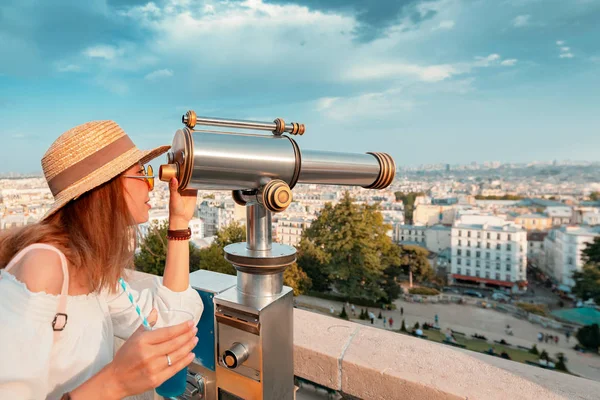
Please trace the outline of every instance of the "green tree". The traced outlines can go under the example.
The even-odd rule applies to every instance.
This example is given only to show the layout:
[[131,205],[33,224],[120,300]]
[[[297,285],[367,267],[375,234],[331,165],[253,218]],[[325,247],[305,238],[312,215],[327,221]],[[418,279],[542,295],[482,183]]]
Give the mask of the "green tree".
[[556,354],[557,361],[556,365],[556,369],[560,371],[568,372],[568,370],[566,366],[566,358],[564,354],[565,353],[560,352]]
[[476,195],[474,199],[481,200],[520,200],[524,199],[524,197],[516,195],[514,195],[506,194],[501,196],[495,195],[486,196],[480,195]]
[[399,191],[394,193],[397,201],[402,201],[404,206],[405,214],[405,218],[408,224],[412,224],[413,222],[414,205],[416,197],[426,195],[422,192],[414,192],[404,193]]
[[[167,244],[167,238],[168,222],[159,223],[156,222],[150,225],[147,236],[139,242],[140,250],[134,257],[134,264],[137,270],[148,273],[161,276],[163,275],[166,262]],[[190,257],[190,266],[199,261],[199,251],[193,244],[189,243]]]
[[539,349],[538,351],[537,347],[535,343],[530,350],[528,352],[535,355],[539,355]]
[[315,290],[326,291],[335,288],[342,296],[362,298],[376,301],[387,298],[381,284],[385,269],[392,265],[398,265],[400,261],[396,247],[387,233],[391,227],[383,222],[383,216],[378,210],[378,205],[355,204],[347,191],[340,202],[334,206],[327,203],[311,226],[304,231],[299,247],[298,263],[311,279]]
[[208,247],[200,250],[199,258],[200,259],[196,269],[200,269],[233,275],[236,275],[236,270],[224,257],[224,247],[230,244],[246,241],[246,232],[245,227],[236,222],[233,223],[217,231],[215,241]]
[[573,274],[573,280],[575,281],[575,285],[573,288],[573,293],[584,300],[593,299],[598,304],[600,304],[600,237],[596,237],[593,243],[588,243],[582,253],[582,259],[585,265],[583,267],[581,271],[575,271]]
[[236,270],[229,262],[224,259],[224,252],[223,247],[218,246],[216,243],[212,243],[209,247],[204,248],[199,251],[199,261],[195,268],[193,266],[192,270],[200,269],[232,275],[236,275]]
[[325,292],[329,291],[332,283],[332,281],[326,268],[330,261],[330,257],[329,253],[325,251],[324,246],[317,246],[315,242],[304,237],[305,233],[304,232],[298,247],[297,262],[306,273],[311,280],[312,284],[312,290],[319,292]]
[[599,201],[600,199],[600,192],[594,192],[590,194],[590,200],[593,201]]
[[596,237],[592,243],[586,244],[586,248],[582,250],[582,259],[584,263],[589,264],[595,264],[596,266],[600,266],[600,237]]
[[348,314],[347,314],[344,305],[342,309],[342,310],[339,316],[340,318],[344,319],[349,320]]
[[230,244],[242,242],[246,242],[246,227],[241,225],[236,220],[229,225],[221,229],[217,232],[215,240],[215,244],[222,248],[223,248]]
[[292,288],[295,296],[305,293],[310,288],[312,283],[311,280],[305,272],[298,265],[295,261],[291,266],[287,267],[284,273],[284,285],[288,286]]
[[573,292],[576,296],[585,300],[592,298],[598,304],[600,304],[600,268],[596,265],[587,264],[583,266],[581,271],[575,271],[573,274],[573,278],[575,285],[573,288]]
[[413,279],[416,282],[421,282],[430,281],[435,275],[427,257],[429,253],[427,250],[421,247],[412,245],[402,245],[400,248],[400,257],[401,261],[400,264],[408,273],[412,273]]
[[579,342],[584,348],[592,350],[598,353],[598,349],[600,346],[600,329],[598,324],[592,324],[580,328],[577,332],[576,337]]
[[[381,286],[385,294],[385,303],[390,304],[395,300],[398,299],[402,291],[398,277],[405,269],[400,265],[391,265],[385,269],[383,273]],[[396,250],[399,254],[399,248],[397,245]]]
[[407,332],[406,325],[405,326],[405,321],[403,318],[400,330],[402,332]]

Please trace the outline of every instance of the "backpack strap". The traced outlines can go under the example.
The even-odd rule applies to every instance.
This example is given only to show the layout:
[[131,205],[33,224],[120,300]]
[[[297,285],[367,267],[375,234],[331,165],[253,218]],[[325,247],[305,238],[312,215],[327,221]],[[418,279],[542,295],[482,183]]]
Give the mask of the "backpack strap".
[[47,244],[36,243],[28,246],[21,250],[8,264],[5,268],[7,272],[22,259],[25,254],[31,250],[36,249],[44,249],[56,252],[60,257],[63,274],[63,283],[55,316],[52,322],[52,328],[54,332],[54,339],[55,343],[59,339],[59,334],[66,326],[68,317],[66,313],[66,308],[69,283],[69,277],[66,257],[62,252],[55,247]]

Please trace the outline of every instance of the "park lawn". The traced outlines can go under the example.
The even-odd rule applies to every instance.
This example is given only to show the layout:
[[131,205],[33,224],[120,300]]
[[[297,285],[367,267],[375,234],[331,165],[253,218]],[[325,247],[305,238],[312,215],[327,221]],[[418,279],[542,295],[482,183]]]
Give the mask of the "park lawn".
[[[505,351],[511,358],[514,361],[525,363],[527,361],[531,361],[538,362],[539,356],[530,353],[524,350],[516,349],[502,345],[494,343],[493,345],[495,353],[499,354]],[[459,339],[459,343],[467,345],[467,349],[479,352],[484,352],[490,349],[491,344],[486,342],[482,340],[467,340],[462,343]]]
[[[481,340],[473,339],[469,339],[461,335],[455,335],[458,343],[466,346],[466,349],[482,353],[488,350],[492,346],[494,347],[494,351],[499,354],[505,351],[507,352],[513,361],[525,363],[527,361],[537,361],[539,357],[524,350],[512,348],[507,346],[501,345],[495,343],[491,344],[488,342]],[[427,339],[441,343],[445,340],[445,336],[441,331],[431,330],[424,330],[423,332],[427,337]]]

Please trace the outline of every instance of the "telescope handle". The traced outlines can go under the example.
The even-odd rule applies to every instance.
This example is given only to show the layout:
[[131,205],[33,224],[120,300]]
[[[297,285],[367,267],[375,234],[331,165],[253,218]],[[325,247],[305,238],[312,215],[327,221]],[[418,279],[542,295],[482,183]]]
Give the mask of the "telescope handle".
[[282,118],[278,118],[271,122],[262,122],[241,120],[201,117],[197,116],[193,110],[189,110],[182,117],[182,123],[192,130],[197,125],[203,125],[254,130],[269,131],[278,136],[284,133],[288,133],[294,135],[303,135],[305,132],[305,125],[303,124],[293,122],[289,124],[285,124],[285,122]]

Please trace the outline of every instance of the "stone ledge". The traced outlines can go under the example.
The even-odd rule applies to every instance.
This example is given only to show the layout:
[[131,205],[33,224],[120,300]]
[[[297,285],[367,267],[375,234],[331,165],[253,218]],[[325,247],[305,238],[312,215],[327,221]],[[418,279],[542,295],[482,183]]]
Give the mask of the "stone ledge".
[[[600,392],[600,383],[577,377],[452,347],[319,314],[294,308],[294,371],[297,376],[359,398],[388,400],[397,398],[438,400],[445,399],[597,399]],[[134,272],[129,281],[133,288],[139,289],[151,286],[155,281],[152,275]]]
[[[295,374],[299,376],[359,398],[385,400],[394,398],[415,399],[572,399],[596,399],[600,389],[600,383],[552,371],[542,369],[465,350],[460,350],[440,344],[392,332],[353,323],[299,309],[294,309]],[[330,372],[335,364],[339,367],[337,374]]]

